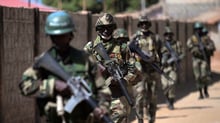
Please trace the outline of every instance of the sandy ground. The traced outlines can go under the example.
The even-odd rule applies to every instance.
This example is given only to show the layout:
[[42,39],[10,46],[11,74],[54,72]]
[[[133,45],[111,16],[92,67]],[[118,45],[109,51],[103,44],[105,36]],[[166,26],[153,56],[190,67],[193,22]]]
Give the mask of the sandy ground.
[[[209,87],[209,91],[210,97],[202,100],[198,100],[198,93],[195,88],[196,87],[191,87],[191,89],[187,89],[190,91],[176,101],[175,106],[175,110],[171,110],[173,111],[167,109],[167,104],[163,103],[158,104],[158,109],[156,117],[156,122],[154,123],[220,123],[220,52],[216,52],[213,57],[212,60],[212,65],[211,65],[213,73],[213,81]],[[135,119],[132,123],[138,123]],[[147,119],[145,119],[145,123],[148,123]],[[183,90],[183,91],[187,91],[188,90]]]

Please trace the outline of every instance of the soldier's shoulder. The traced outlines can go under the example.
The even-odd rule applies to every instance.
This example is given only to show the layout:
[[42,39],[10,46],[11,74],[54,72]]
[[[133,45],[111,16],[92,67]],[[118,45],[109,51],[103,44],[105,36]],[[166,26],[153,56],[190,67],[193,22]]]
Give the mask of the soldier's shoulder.
[[88,59],[89,55],[86,51],[79,49],[78,49],[71,47],[70,50],[70,56],[71,58],[76,60],[76,59],[80,61],[84,61]]

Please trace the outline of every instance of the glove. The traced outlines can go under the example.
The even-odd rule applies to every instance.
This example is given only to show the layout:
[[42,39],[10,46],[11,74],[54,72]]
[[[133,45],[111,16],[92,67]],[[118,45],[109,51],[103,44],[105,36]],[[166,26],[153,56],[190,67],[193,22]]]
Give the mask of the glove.
[[55,80],[55,89],[60,95],[65,96],[70,96],[71,94],[71,92],[69,86],[63,81],[59,80]]

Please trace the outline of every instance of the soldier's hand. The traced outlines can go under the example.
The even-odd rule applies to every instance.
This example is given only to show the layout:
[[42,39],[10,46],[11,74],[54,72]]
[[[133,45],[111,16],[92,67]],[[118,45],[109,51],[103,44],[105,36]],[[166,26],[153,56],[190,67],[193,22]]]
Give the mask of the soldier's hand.
[[97,118],[99,120],[103,119],[102,118],[106,113],[104,110],[104,109],[98,107],[94,109],[93,112],[93,113],[96,119]]
[[70,96],[71,94],[71,92],[69,86],[63,81],[59,80],[55,80],[55,90],[60,94],[63,96]]

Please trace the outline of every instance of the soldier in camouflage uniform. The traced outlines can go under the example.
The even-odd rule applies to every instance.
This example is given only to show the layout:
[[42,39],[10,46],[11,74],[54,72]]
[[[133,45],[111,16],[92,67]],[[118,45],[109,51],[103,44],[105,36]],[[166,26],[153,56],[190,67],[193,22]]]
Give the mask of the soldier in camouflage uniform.
[[205,39],[205,42],[209,43],[207,44],[209,48],[208,49],[210,50],[206,50],[207,54],[208,65],[209,67],[210,75],[211,73],[211,56],[213,56],[216,49],[214,42],[210,37],[208,34],[208,31],[206,27],[203,27],[202,32],[202,37],[204,41]]
[[95,56],[97,60],[103,68],[103,75],[105,79],[105,83],[107,83],[108,84],[110,88],[112,93],[111,112],[111,116],[114,122],[117,123],[124,123],[128,122],[128,117],[130,113],[130,106],[129,106],[127,101],[123,95],[121,95],[120,88],[118,82],[114,80],[114,79],[106,70],[105,65],[104,65],[106,61],[104,61],[100,55],[94,49],[97,44],[102,43],[109,56],[112,60],[114,59],[116,63],[121,67],[119,68],[123,71],[124,77],[124,78],[127,82],[128,87],[127,85],[128,90],[130,90],[131,85],[130,81],[134,79],[136,75],[134,73],[136,72],[134,68],[134,64],[133,60],[129,58],[129,51],[126,43],[128,40],[127,38],[123,38],[119,40],[120,36],[116,35],[119,33],[116,30],[115,34],[116,34],[114,39],[113,35],[113,32],[116,28],[116,24],[112,15],[107,13],[105,13],[100,17],[99,17],[96,23],[96,30],[98,34],[97,38],[93,42],[89,42],[86,46],[89,52],[90,51]]
[[173,39],[173,35],[174,35],[170,28],[171,27],[165,27],[164,38],[163,44],[161,49],[162,57],[161,62],[164,73],[169,76],[173,80],[169,80],[163,76],[161,76],[162,87],[164,91],[164,93],[167,99],[168,103],[168,107],[171,111],[172,110],[174,109],[174,105],[173,105],[175,97],[175,85],[177,82],[177,73],[180,66],[180,62],[183,58],[184,55],[182,46],[180,42]]
[[96,120],[98,122],[102,122],[97,119],[101,118],[105,112],[107,112],[108,108],[110,104],[110,90],[106,92],[106,88],[103,86],[97,87],[94,82],[94,80],[96,73],[96,65],[88,60],[88,56],[85,52],[74,48],[69,45],[74,36],[73,33],[74,29],[74,24],[72,20],[70,15],[63,11],[59,11],[50,14],[46,20],[45,32],[50,38],[52,42],[52,46],[49,50],[45,51],[50,54],[61,66],[64,70],[73,76],[80,76],[86,80],[93,91],[95,95],[93,96],[100,99],[99,102],[101,108],[94,109],[92,114],[91,107],[84,101],[77,106],[76,106],[72,113],[65,112],[60,116],[57,111],[57,102],[56,97],[61,96],[65,105],[71,94],[69,87],[66,82],[61,80],[47,71],[43,69],[35,69],[33,66],[29,68],[23,73],[22,80],[19,85],[20,90],[22,95],[36,98],[37,103],[41,115],[46,115],[46,122],[51,123],[86,123],[88,118],[91,115],[96,115]]
[[151,23],[147,16],[140,16],[139,20],[138,25],[137,25],[140,30],[137,31],[132,37],[132,42],[135,41],[138,45],[141,50],[150,57],[149,61],[148,63],[144,61],[139,57],[142,68],[142,74],[143,78],[141,83],[140,81],[135,87],[137,92],[136,101],[136,106],[137,112],[142,120],[139,120],[139,123],[143,122],[144,109],[145,107],[147,111],[148,119],[149,123],[154,123],[155,121],[157,106],[157,88],[158,84],[160,81],[160,76],[156,70],[149,64],[154,63],[155,63],[159,65],[160,62],[159,53],[158,53],[160,45],[159,44],[159,37],[149,30],[150,26],[151,28]]
[[203,99],[205,95],[205,97],[209,97],[208,88],[208,84],[211,80],[209,69],[207,56],[208,56],[207,52],[205,52],[210,50],[210,46],[208,44],[207,40],[204,40],[204,38],[202,38],[202,30],[203,26],[200,22],[196,22],[194,25],[194,34],[189,38],[187,42],[187,46],[189,50],[192,55],[193,67],[193,71],[196,82],[197,87],[199,91],[199,99]]

